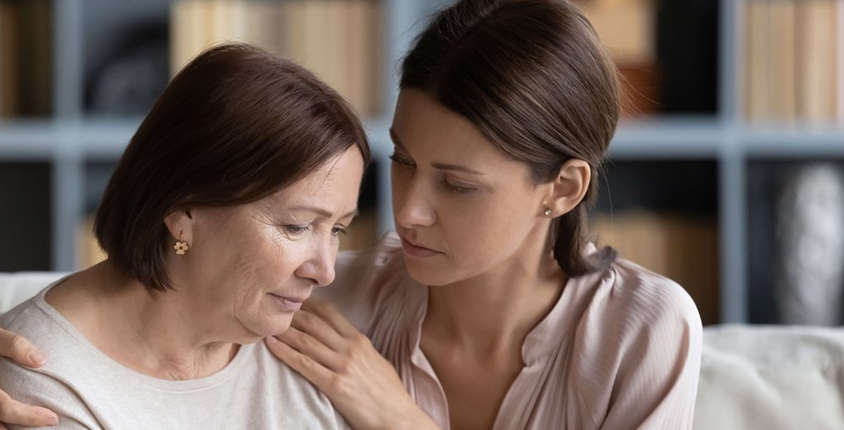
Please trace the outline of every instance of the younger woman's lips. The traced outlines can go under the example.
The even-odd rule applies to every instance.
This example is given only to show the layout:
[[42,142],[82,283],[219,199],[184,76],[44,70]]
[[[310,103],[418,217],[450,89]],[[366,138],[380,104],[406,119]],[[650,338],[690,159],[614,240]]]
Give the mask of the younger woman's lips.
[[427,248],[415,245],[403,238],[401,238],[402,246],[405,254],[413,257],[422,258],[430,257],[436,255],[441,254],[440,252]]

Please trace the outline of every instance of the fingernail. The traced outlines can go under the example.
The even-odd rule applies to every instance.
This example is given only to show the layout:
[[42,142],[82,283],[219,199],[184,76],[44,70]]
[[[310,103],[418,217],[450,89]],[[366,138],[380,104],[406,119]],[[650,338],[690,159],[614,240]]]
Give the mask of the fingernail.
[[47,425],[54,426],[59,424],[59,420],[56,414],[46,411],[42,411],[44,412],[40,412],[41,416],[47,421]]
[[42,364],[46,361],[46,357],[45,354],[37,350],[33,350],[28,356],[29,360],[33,363],[40,364],[38,365]]
[[274,336],[268,336],[267,339],[268,343],[273,344],[277,343],[280,341]]

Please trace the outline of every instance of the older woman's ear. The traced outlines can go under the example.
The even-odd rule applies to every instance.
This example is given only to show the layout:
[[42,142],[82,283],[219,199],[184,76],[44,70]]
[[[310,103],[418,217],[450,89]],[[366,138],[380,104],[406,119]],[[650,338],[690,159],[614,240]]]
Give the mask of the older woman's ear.
[[194,219],[190,210],[178,210],[169,214],[164,220],[164,222],[170,234],[174,241],[183,242],[189,244],[193,242],[192,233],[193,235]]

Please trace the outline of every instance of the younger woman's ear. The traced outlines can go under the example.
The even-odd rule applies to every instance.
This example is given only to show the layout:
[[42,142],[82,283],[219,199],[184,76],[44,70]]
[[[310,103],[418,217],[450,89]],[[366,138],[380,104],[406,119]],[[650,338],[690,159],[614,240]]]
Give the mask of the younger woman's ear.
[[[586,161],[579,159],[570,159],[562,165],[549,190],[549,193],[543,201],[546,207],[552,211],[551,217],[555,218],[563,215],[574,209],[584,198],[589,188],[591,179],[591,170],[590,166]],[[542,212],[546,209],[542,207]]]
[[171,213],[165,217],[164,222],[173,240],[178,240],[187,242],[188,244],[192,243],[194,220],[191,214],[190,210],[178,210]]

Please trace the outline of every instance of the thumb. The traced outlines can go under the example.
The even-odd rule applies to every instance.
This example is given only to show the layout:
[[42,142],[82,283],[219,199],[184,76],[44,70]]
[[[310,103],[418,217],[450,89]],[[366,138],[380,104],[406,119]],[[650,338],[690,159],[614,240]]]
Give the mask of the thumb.
[[24,337],[0,328],[0,356],[8,357],[20,364],[31,367],[39,367],[46,362],[46,356],[36,348]]

